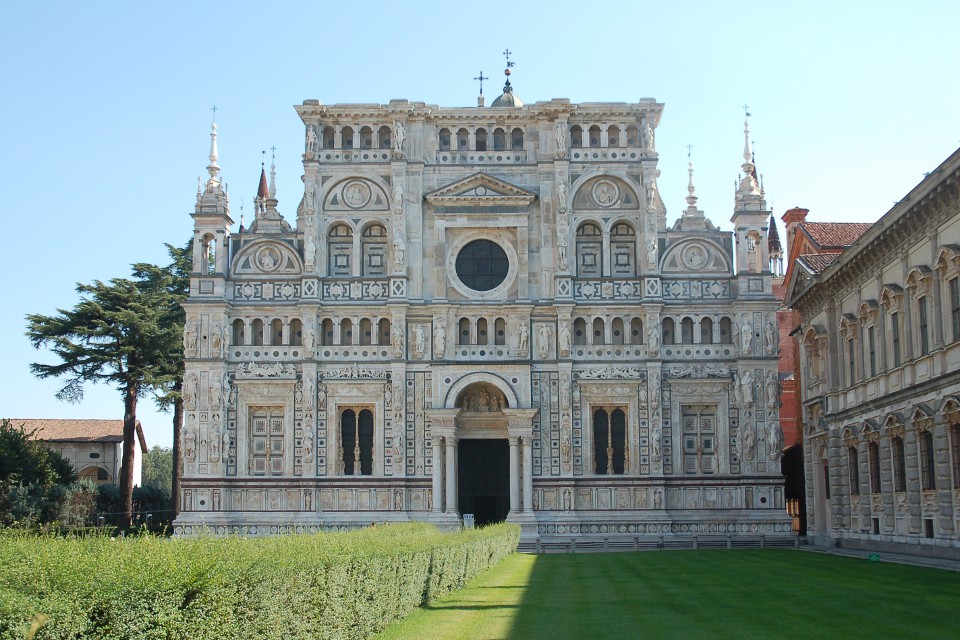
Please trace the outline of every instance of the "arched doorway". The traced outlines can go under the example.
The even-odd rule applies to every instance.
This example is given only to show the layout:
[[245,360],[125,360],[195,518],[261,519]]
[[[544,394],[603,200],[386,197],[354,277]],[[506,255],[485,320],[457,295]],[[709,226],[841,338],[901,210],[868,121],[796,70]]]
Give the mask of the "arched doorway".
[[458,505],[461,514],[473,514],[477,526],[506,520],[510,507],[510,475],[507,418],[501,411],[507,407],[508,401],[504,393],[491,383],[476,382],[461,390],[456,399],[456,407],[461,409],[457,422],[457,430],[459,434],[457,467]]

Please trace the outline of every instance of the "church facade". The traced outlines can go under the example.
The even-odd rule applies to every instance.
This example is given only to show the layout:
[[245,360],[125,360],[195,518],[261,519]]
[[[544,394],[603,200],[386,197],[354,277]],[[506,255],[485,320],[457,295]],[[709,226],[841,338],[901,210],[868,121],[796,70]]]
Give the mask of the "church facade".
[[574,104],[561,98],[524,106],[508,85],[491,107],[444,108],[417,102],[323,105],[311,99],[296,107],[304,127],[304,190],[291,225],[280,213],[272,176],[261,175],[254,222],[235,232],[220,174],[213,128],[208,182],[198,193],[194,216],[194,266],[186,312],[182,495],[176,533],[188,536],[200,527],[252,535],[362,526],[382,522],[425,520],[447,527],[507,520],[522,524],[524,542],[659,541],[791,539],[779,462],[784,441],[778,420],[777,329],[766,235],[769,216],[746,137],[732,232],[718,230],[697,208],[691,167],[686,210],[670,225],[657,183],[656,131],[664,105],[656,102]]

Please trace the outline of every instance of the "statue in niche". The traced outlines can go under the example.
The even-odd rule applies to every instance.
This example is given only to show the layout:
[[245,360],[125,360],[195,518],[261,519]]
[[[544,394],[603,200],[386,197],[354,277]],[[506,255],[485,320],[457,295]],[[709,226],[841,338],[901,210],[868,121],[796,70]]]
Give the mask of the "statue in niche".
[[738,434],[737,442],[739,453],[741,460],[752,460],[755,443],[754,434],[751,425],[747,424],[742,424]]
[[220,490],[214,490],[212,494],[212,511],[221,511],[221,494]]
[[403,269],[405,261],[405,242],[402,231],[398,228],[394,230],[393,243],[393,253],[395,269],[400,272]]
[[561,407],[564,409],[569,409],[570,403],[570,379],[569,374],[565,373],[561,375],[559,394]]
[[557,233],[558,261],[559,270],[564,271],[568,270],[569,266],[567,254],[567,250],[568,244],[566,238],[566,231],[558,228]]
[[223,335],[222,330],[219,324],[214,324],[211,328],[211,353],[212,357],[222,357],[223,341]]
[[401,184],[397,184],[393,190],[393,194],[392,211],[399,216],[403,214],[403,204],[404,190]]
[[549,357],[550,349],[550,328],[545,325],[541,325],[538,330],[537,340],[538,352],[539,359],[545,359]]
[[222,329],[222,343],[225,350],[230,344],[231,342],[231,329],[229,325],[225,325]]
[[315,241],[312,234],[307,234],[305,242],[304,254],[305,268],[309,270],[314,268],[315,263],[316,251],[317,249]]
[[764,331],[766,351],[767,355],[775,355],[777,348],[777,337],[774,324],[771,322],[766,325]]
[[663,509],[663,488],[655,488],[653,492],[654,499],[653,500],[653,509]]
[[303,391],[305,403],[304,403],[306,407],[312,407],[314,402],[314,385],[312,380],[309,376],[305,376],[303,380]]
[[311,458],[313,454],[313,439],[312,435],[308,432],[305,436],[303,440],[303,450],[304,462],[309,464]]
[[391,384],[388,383],[384,385],[384,400],[385,406],[392,406],[393,393]]
[[441,359],[444,357],[446,344],[445,343],[446,337],[444,324],[442,318],[437,318],[434,323],[433,330],[434,358]]
[[394,357],[399,358],[403,357],[403,331],[400,326],[394,326],[392,330],[392,345],[394,353]]
[[740,376],[740,386],[742,393],[743,406],[748,407],[752,407],[754,400],[754,382],[753,373],[749,370],[745,370]]
[[655,149],[654,130],[647,122],[644,126],[643,136],[644,152],[653,153]]
[[195,322],[186,322],[184,330],[184,345],[185,355],[188,357],[193,356],[197,356],[198,348],[198,334],[197,327]]
[[565,157],[567,152],[567,132],[565,123],[561,121],[557,121],[555,125],[555,140],[558,157]]
[[426,491],[426,495],[425,508],[426,511],[432,511],[433,503],[433,496],[432,491]]
[[661,385],[661,375],[658,371],[651,374],[649,387],[650,397],[650,402],[651,410],[655,412],[658,411],[660,405]]
[[660,336],[658,324],[648,320],[647,338],[648,348],[651,352],[656,352],[659,348]]
[[490,407],[490,395],[485,387],[481,387],[476,397],[476,409],[483,411],[488,411]]
[[304,501],[305,511],[313,511],[313,492],[310,490],[304,490]]
[[769,409],[777,409],[779,405],[780,386],[777,372],[772,371],[768,373],[765,385],[766,401]]
[[308,125],[306,135],[306,152],[309,156],[316,152],[317,135],[314,128],[312,124]]
[[527,323],[521,318],[518,333],[518,353],[521,355],[525,355],[528,349],[529,329]]
[[222,390],[219,382],[212,382],[209,387],[209,402],[211,411],[216,411],[220,409],[222,402]]
[[569,355],[571,344],[571,333],[569,327],[565,323],[561,325],[558,334],[560,355],[565,356]]
[[570,437],[569,433],[565,430],[562,437],[561,444],[561,460],[565,465],[569,463],[571,459],[571,448]]
[[394,146],[393,155],[398,158],[402,157],[402,149],[405,136],[405,129],[403,124],[399,121],[394,121],[393,125],[394,141]]
[[653,265],[657,265],[657,243],[655,239],[651,239],[647,245],[647,260],[649,264]]
[[[656,209],[655,205],[656,199],[656,185],[651,183],[646,189],[647,205],[647,213],[655,213]],[[655,230],[655,221],[651,219],[650,222],[650,227]]]
[[294,387],[294,396],[295,404],[302,407],[303,399],[303,381],[298,381]]
[[740,382],[740,378],[735,374],[732,374],[732,380],[731,384],[734,394],[734,398],[737,406],[743,408],[744,406],[744,399],[742,389]]
[[660,460],[661,454],[661,429],[659,425],[655,425],[652,429],[653,432],[652,437],[652,456],[654,460]]
[[565,182],[559,182],[557,186],[558,212],[562,214],[566,213],[567,209],[567,190]]
[[211,462],[218,462],[220,458],[220,454],[221,436],[219,428],[215,428],[211,430],[208,445],[209,458]]
[[773,421],[768,424],[767,441],[768,455],[771,460],[778,461],[782,457],[783,441],[783,435],[782,430],[778,422]]
[[753,328],[751,324],[748,320],[744,320],[744,321],[740,328],[740,346],[742,354],[746,355],[750,355],[752,351]]
[[227,389],[227,402],[229,406],[235,406],[237,399],[237,386],[230,381],[229,373],[225,373],[223,384],[224,388]]
[[228,456],[230,451],[231,439],[230,435],[229,430],[224,430],[222,441],[222,450],[224,457]]
[[196,457],[196,436],[194,432],[188,431],[185,437],[185,443],[184,454],[187,461],[194,461]]
[[198,380],[196,374],[192,372],[186,375],[183,388],[182,394],[185,407],[189,410],[193,410],[196,408],[196,404],[198,384]]
[[402,490],[397,489],[394,493],[394,510],[399,511],[403,511],[403,494]]
[[316,333],[312,327],[308,327],[305,331],[303,337],[303,346],[305,351],[308,356],[312,356],[316,345]]
[[394,463],[395,467],[399,469],[401,467],[403,454],[403,437],[402,433],[398,433],[394,440],[394,455],[395,459]]
[[572,510],[572,492],[569,488],[563,489],[563,510],[568,511]]
[[414,331],[415,350],[415,354],[418,359],[422,359],[425,351],[425,333],[422,324],[417,324]]

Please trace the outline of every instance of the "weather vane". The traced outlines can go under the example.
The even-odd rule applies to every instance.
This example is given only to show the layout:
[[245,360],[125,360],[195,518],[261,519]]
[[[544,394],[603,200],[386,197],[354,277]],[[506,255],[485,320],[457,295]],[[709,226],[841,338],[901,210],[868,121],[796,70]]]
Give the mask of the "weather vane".
[[508,49],[506,49],[503,53],[506,59],[506,63],[508,69],[516,65],[514,62],[510,61],[510,57],[513,53]]
[[483,81],[489,79],[489,77],[484,76],[482,70],[478,76],[472,79],[477,80],[478,80],[480,84],[480,95],[483,95],[482,86]]
[[692,144],[688,144],[687,146],[688,152],[688,162],[691,158],[691,155],[693,146]]
[[272,165],[274,163],[275,159],[275,155],[276,147],[274,146],[273,145],[270,149],[272,153],[272,158],[271,156],[272,161]]
[[217,107],[214,105],[211,110],[212,110],[213,114],[213,122],[215,123]]
[[746,104],[744,104],[743,107],[745,114],[746,117],[750,117],[752,115],[749,111],[749,106]]

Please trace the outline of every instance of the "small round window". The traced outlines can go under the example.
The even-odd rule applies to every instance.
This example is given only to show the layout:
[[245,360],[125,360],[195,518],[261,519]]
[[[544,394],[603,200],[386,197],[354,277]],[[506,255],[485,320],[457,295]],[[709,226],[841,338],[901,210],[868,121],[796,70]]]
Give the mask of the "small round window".
[[464,285],[476,291],[491,291],[503,283],[509,271],[509,260],[503,248],[494,242],[480,239],[470,242],[463,247],[456,257],[455,267],[457,276]]

